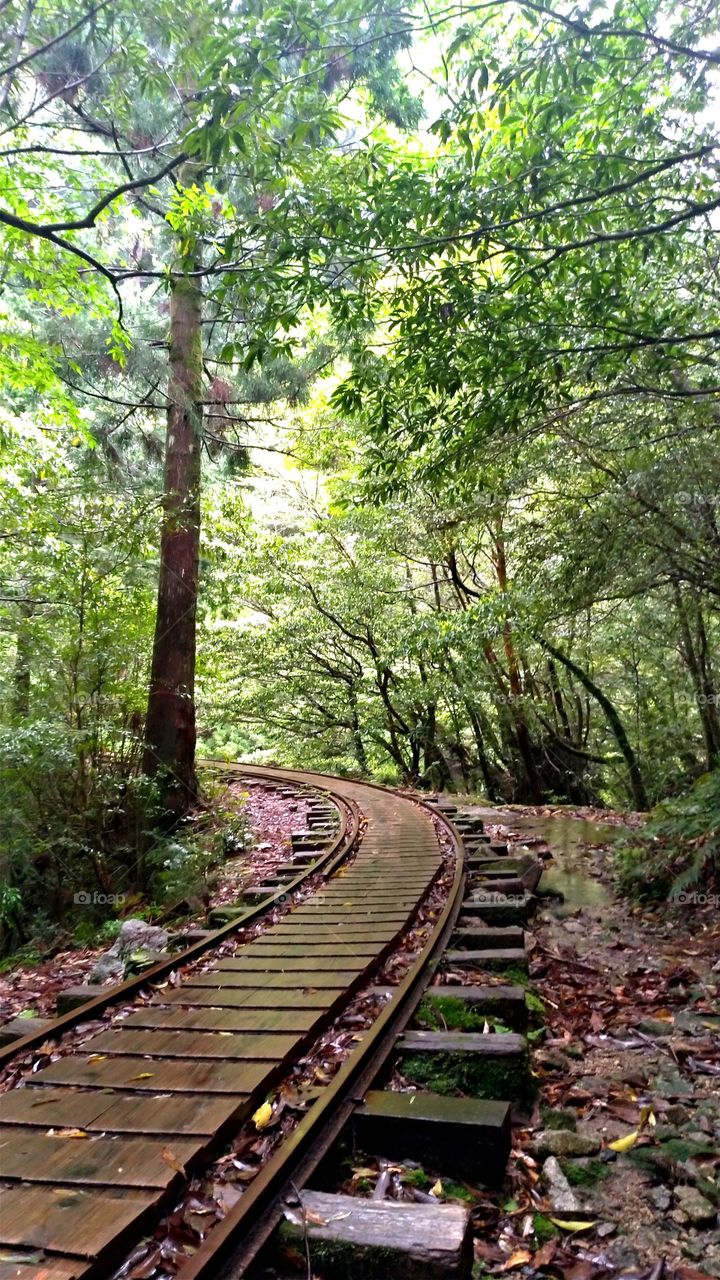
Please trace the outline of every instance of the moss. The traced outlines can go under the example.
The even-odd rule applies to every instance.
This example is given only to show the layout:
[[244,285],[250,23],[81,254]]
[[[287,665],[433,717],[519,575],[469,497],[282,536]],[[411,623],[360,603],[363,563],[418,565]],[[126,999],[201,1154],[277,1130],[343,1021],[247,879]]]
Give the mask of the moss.
[[525,1002],[528,1012],[536,1014],[544,1017],[546,1011],[544,1001],[532,991],[528,990],[525,995]]
[[474,1203],[478,1200],[478,1195],[462,1184],[449,1180],[442,1180],[443,1195],[446,1200],[460,1200],[465,1202]]
[[426,1190],[431,1184],[431,1179],[422,1168],[417,1169],[406,1169],[402,1176],[402,1181],[407,1185],[420,1190]]
[[590,1187],[608,1177],[610,1173],[610,1168],[599,1160],[589,1159],[585,1161],[561,1161],[561,1167],[570,1185],[580,1187]]
[[539,1244],[543,1244],[557,1237],[559,1231],[552,1222],[542,1214],[535,1214],[533,1220],[533,1230],[536,1238]]
[[678,1163],[684,1163],[691,1159],[705,1155],[712,1155],[715,1151],[715,1145],[711,1142],[704,1143],[680,1138],[671,1138],[661,1143],[662,1152]]
[[559,1108],[541,1108],[542,1128],[552,1130],[576,1131],[577,1127],[577,1120],[575,1114],[571,1111]]
[[503,977],[508,983],[521,986],[526,988],[529,986],[530,980],[526,970],[514,965],[510,965],[503,969]]
[[[409,1280],[428,1280],[435,1273],[435,1269],[429,1270],[425,1264],[409,1265],[409,1257],[404,1251],[380,1246],[359,1250],[354,1244],[332,1240],[310,1240],[309,1247],[313,1275],[322,1275],[323,1280],[388,1280],[389,1276],[402,1275]],[[300,1240],[300,1228],[286,1222],[279,1228],[279,1247],[287,1246],[298,1247]]]
[[496,1032],[506,1032],[511,1029],[497,1017],[481,1012],[478,1007],[456,998],[450,997],[429,995],[424,998],[419,1007],[413,1024],[419,1028],[433,1031],[456,1030],[482,1033],[487,1022]]
[[425,1053],[404,1055],[400,1062],[400,1070],[407,1079],[434,1092],[446,1095],[463,1094],[479,1098],[505,1100],[521,1104],[529,1104],[535,1096],[536,1088],[530,1069],[529,1056],[525,1054],[489,1059],[474,1053]]

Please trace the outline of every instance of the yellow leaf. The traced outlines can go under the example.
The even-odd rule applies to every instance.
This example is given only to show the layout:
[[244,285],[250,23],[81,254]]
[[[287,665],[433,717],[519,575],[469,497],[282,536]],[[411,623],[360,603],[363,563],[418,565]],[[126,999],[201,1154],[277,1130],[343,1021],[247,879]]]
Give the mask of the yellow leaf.
[[88,1133],[80,1129],[74,1128],[66,1129],[51,1129],[47,1132],[46,1136],[77,1139],[85,1139],[89,1137]]
[[156,1073],[144,1072],[131,1077],[131,1081],[136,1081],[152,1078]]
[[273,1110],[272,1106],[269,1102],[265,1102],[259,1107],[253,1115],[252,1119],[255,1124],[257,1129],[261,1130],[269,1124],[273,1116]]
[[443,1188],[442,1183],[439,1178],[430,1190],[430,1194],[436,1197],[443,1196]]
[[550,1217],[550,1221],[555,1225],[565,1230],[573,1232],[579,1232],[589,1230],[598,1224],[594,1221],[590,1222],[582,1221],[578,1221],[562,1220]]
[[87,1059],[88,1064],[104,1060],[106,1060],[107,1055],[99,1054],[91,1054]]
[[621,1153],[627,1151],[633,1147],[637,1141],[640,1135],[640,1130],[636,1130],[608,1144],[608,1149]]
[[523,1249],[513,1253],[511,1257],[504,1262],[501,1268],[503,1272],[525,1264],[532,1261],[532,1256],[530,1252]]

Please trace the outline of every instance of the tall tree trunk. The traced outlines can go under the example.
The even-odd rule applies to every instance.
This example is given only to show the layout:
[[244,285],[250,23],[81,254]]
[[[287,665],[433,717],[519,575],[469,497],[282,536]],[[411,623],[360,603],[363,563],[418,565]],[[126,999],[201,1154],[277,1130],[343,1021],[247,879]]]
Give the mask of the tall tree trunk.
[[[511,624],[506,620],[503,627],[503,642],[508,669],[508,676],[512,697],[510,706],[514,722],[516,740],[526,777],[528,796],[532,804],[541,804],[544,800],[542,786],[535,760],[535,748],[522,704],[523,689]],[[495,553],[495,568],[500,590],[505,594],[508,589],[505,543],[501,519],[495,521],[493,538]]]
[[716,703],[717,698],[709,662],[707,637],[699,601],[696,607],[696,623],[697,647],[693,639],[686,607],[679,588],[676,584],[673,592],[680,625],[681,637],[680,651],[693,681],[698,712],[703,730],[706,752],[706,763],[708,772],[717,766],[720,753],[720,723]]
[[357,692],[354,685],[350,684],[348,688],[348,698],[350,710],[351,730],[354,754],[361,774],[366,776],[369,772],[369,765],[361,728],[357,696]]
[[12,708],[13,718],[20,720],[28,719],[30,708],[31,673],[31,644],[30,621],[34,607],[27,601],[21,601],[20,606],[21,617],[16,634],[16,647],[13,680],[13,699]]
[[629,780],[635,808],[640,811],[645,811],[649,807],[644,783],[638,760],[628,738],[618,712],[610,700],[585,671],[559,649],[538,635],[536,639],[542,648],[571,672],[596,700],[604,712],[628,767]]
[[199,557],[202,407],[202,299],[199,278],[187,276],[174,281],[171,292],[169,356],[170,366],[164,488],[164,506],[157,610],[145,737],[144,772],[158,777],[165,802],[172,813],[181,816],[196,795],[195,752],[196,736],[194,690],[196,646],[196,615]]

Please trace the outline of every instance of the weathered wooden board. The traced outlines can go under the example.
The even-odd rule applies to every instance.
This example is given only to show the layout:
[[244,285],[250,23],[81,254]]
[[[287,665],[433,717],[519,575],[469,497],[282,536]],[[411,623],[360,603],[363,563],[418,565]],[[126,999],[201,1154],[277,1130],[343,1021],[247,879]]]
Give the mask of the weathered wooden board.
[[267,1063],[219,1063],[215,1060],[188,1062],[160,1058],[140,1059],[133,1057],[106,1058],[102,1061],[91,1062],[79,1055],[69,1055],[56,1061],[33,1077],[34,1085],[65,1083],[100,1088],[117,1087],[131,1091],[247,1094],[259,1085],[267,1073]]
[[77,1129],[42,1132],[0,1127],[0,1180],[50,1184],[76,1184],[147,1189],[164,1188],[179,1175],[173,1164],[186,1165],[203,1145],[201,1141],[174,1140],[171,1150],[164,1143],[145,1138],[113,1138],[94,1136],[82,1138],[61,1134],[83,1132]]

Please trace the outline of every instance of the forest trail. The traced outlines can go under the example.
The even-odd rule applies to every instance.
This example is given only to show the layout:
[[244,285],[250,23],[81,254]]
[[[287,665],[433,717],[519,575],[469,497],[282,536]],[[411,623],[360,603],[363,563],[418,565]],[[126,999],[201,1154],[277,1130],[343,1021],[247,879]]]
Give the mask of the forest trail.
[[[541,1084],[541,1130],[557,1130],[549,1141],[570,1181],[578,1210],[589,1210],[599,1227],[583,1249],[587,1278],[606,1267],[640,1273],[663,1262],[692,1280],[694,1267],[711,1276],[720,1276],[720,1232],[716,1229],[718,1145],[720,1137],[720,1018],[718,1011],[720,920],[717,902],[699,900],[680,909],[642,910],[616,895],[611,876],[611,844],[623,827],[526,810],[495,813],[498,834],[543,840],[555,857],[546,864],[530,969],[531,980],[546,1006],[547,1034],[536,1050],[535,1061]],[[545,1245],[542,1261],[564,1269],[578,1266],[577,1253],[563,1258],[563,1239],[556,1237]],[[507,1248],[507,1221],[501,1217],[485,1249],[488,1264],[502,1257],[499,1241]],[[528,1131],[521,1146],[528,1157],[540,1163],[549,1150]],[[564,885],[566,901],[549,896]],[[584,1146],[574,1138],[584,1138],[585,1157],[570,1154]],[[625,1152],[608,1149],[618,1139]]]

